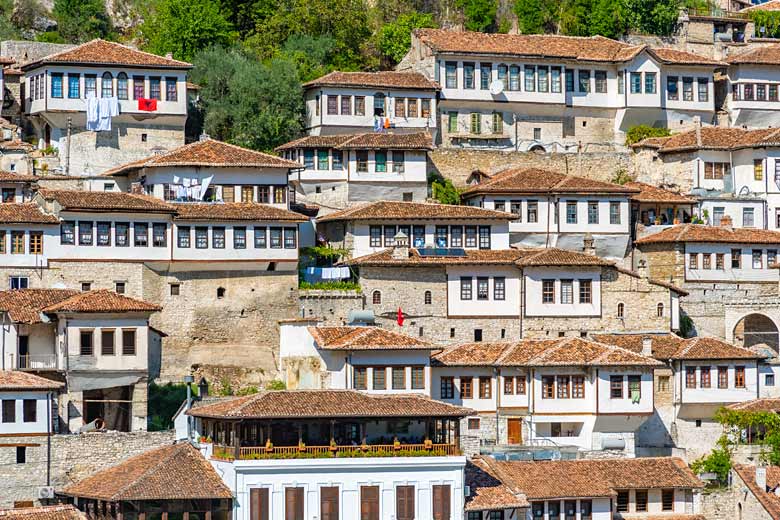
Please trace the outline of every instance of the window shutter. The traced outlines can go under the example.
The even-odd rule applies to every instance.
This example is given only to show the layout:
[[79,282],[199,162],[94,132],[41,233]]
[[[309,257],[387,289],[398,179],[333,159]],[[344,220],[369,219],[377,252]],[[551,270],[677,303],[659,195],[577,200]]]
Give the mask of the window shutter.
[[414,520],[414,486],[398,486],[396,489],[396,499],[397,520]]
[[379,486],[361,486],[361,515],[360,520],[379,520]]
[[451,498],[450,493],[451,489],[449,485],[433,485],[433,520],[451,520],[450,506]]
[[321,520],[339,520],[339,487],[322,487],[320,490],[321,503],[320,508]]
[[269,507],[269,492],[268,488],[255,488],[250,490],[250,520],[270,520]]
[[285,520],[304,520],[303,503],[303,487],[297,487],[293,488],[285,488]]

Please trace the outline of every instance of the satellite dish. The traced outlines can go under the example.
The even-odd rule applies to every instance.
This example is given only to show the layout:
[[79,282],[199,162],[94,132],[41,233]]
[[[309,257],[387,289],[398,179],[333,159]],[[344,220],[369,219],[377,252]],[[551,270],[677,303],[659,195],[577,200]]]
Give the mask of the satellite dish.
[[491,95],[498,95],[502,93],[504,89],[504,82],[500,80],[495,80],[491,82],[490,87],[490,91]]

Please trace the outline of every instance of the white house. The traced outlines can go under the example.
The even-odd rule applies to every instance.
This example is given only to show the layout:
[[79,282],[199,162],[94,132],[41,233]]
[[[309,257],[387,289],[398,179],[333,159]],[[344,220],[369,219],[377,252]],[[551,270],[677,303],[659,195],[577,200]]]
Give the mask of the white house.
[[326,135],[372,131],[416,132],[423,130],[435,135],[437,124],[437,97],[438,85],[420,73],[387,71],[373,72],[347,72],[335,71],[304,84],[306,111],[306,130],[311,135]]
[[[65,384],[30,373],[11,370],[4,368],[0,372],[0,433],[4,438],[13,437],[20,437],[50,434],[54,432],[57,418],[51,414],[52,407],[56,405],[58,394]],[[17,449],[17,463],[24,463],[26,460],[18,460],[20,456],[24,459],[24,446],[19,445]]]
[[192,66],[188,63],[139,51],[117,43],[100,40],[91,41],[23,65],[23,111],[35,129],[40,148],[53,147],[58,151],[64,173],[72,175],[92,175],[126,162],[143,158],[157,151],[170,150],[184,144],[184,127],[187,115],[186,75]]
[[731,47],[731,53],[725,60],[728,64],[728,93],[726,99],[730,125],[734,127],[755,128],[777,127],[780,122],[780,116],[777,105],[780,80],[775,73],[780,62],[780,45],[775,44],[748,48],[742,53],[735,47]]
[[317,135],[304,137],[290,142],[275,149],[285,158],[300,163],[299,168],[290,174],[290,182],[300,202],[310,202],[322,206],[323,214],[355,203],[379,200],[396,200],[424,202],[428,196],[427,169],[427,152],[432,149],[431,135],[427,132],[407,133],[361,133],[353,135]]
[[713,73],[722,63],[686,52],[624,43],[602,37],[562,37],[555,35],[525,35],[491,34],[434,29],[418,29],[413,32],[411,49],[397,69],[418,71],[441,85],[439,109],[442,145],[448,146],[550,151],[605,143],[622,143],[626,130],[638,124],[682,129],[696,121],[711,123],[715,112]]

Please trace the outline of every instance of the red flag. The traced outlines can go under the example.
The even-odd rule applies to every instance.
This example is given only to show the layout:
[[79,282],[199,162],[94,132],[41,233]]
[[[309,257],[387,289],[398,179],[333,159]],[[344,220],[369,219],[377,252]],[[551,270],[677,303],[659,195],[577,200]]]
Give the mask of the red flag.
[[403,312],[402,311],[400,307],[398,308],[397,317],[397,322],[399,326],[403,326],[404,318]]
[[157,99],[138,98],[138,111],[157,111]]

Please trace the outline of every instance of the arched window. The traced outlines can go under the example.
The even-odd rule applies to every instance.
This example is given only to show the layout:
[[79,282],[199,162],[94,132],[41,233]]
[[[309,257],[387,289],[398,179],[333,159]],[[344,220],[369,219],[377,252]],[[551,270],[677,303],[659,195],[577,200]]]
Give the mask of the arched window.
[[624,303],[618,303],[617,310],[617,317],[622,319],[623,317],[624,319],[625,311],[625,307]]
[[372,303],[376,305],[381,304],[381,292],[377,290],[375,290],[372,294]]
[[382,93],[374,93],[374,116],[384,117],[385,113],[385,95]]
[[426,290],[424,294],[424,301],[425,305],[430,305],[432,302],[432,294],[430,290]]
[[101,97],[105,98],[109,98],[113,96],[113,75],[107,71],[103,73],[101,81]]
[[664,315],[664,304],[662,303],[658,303],[657,306],[657,317],[663,317]]
[[128,84],[128,77],[126,73],[120,72],[117,76],[117,95],[118,99],[123,100],[127,100],[129,95]]

